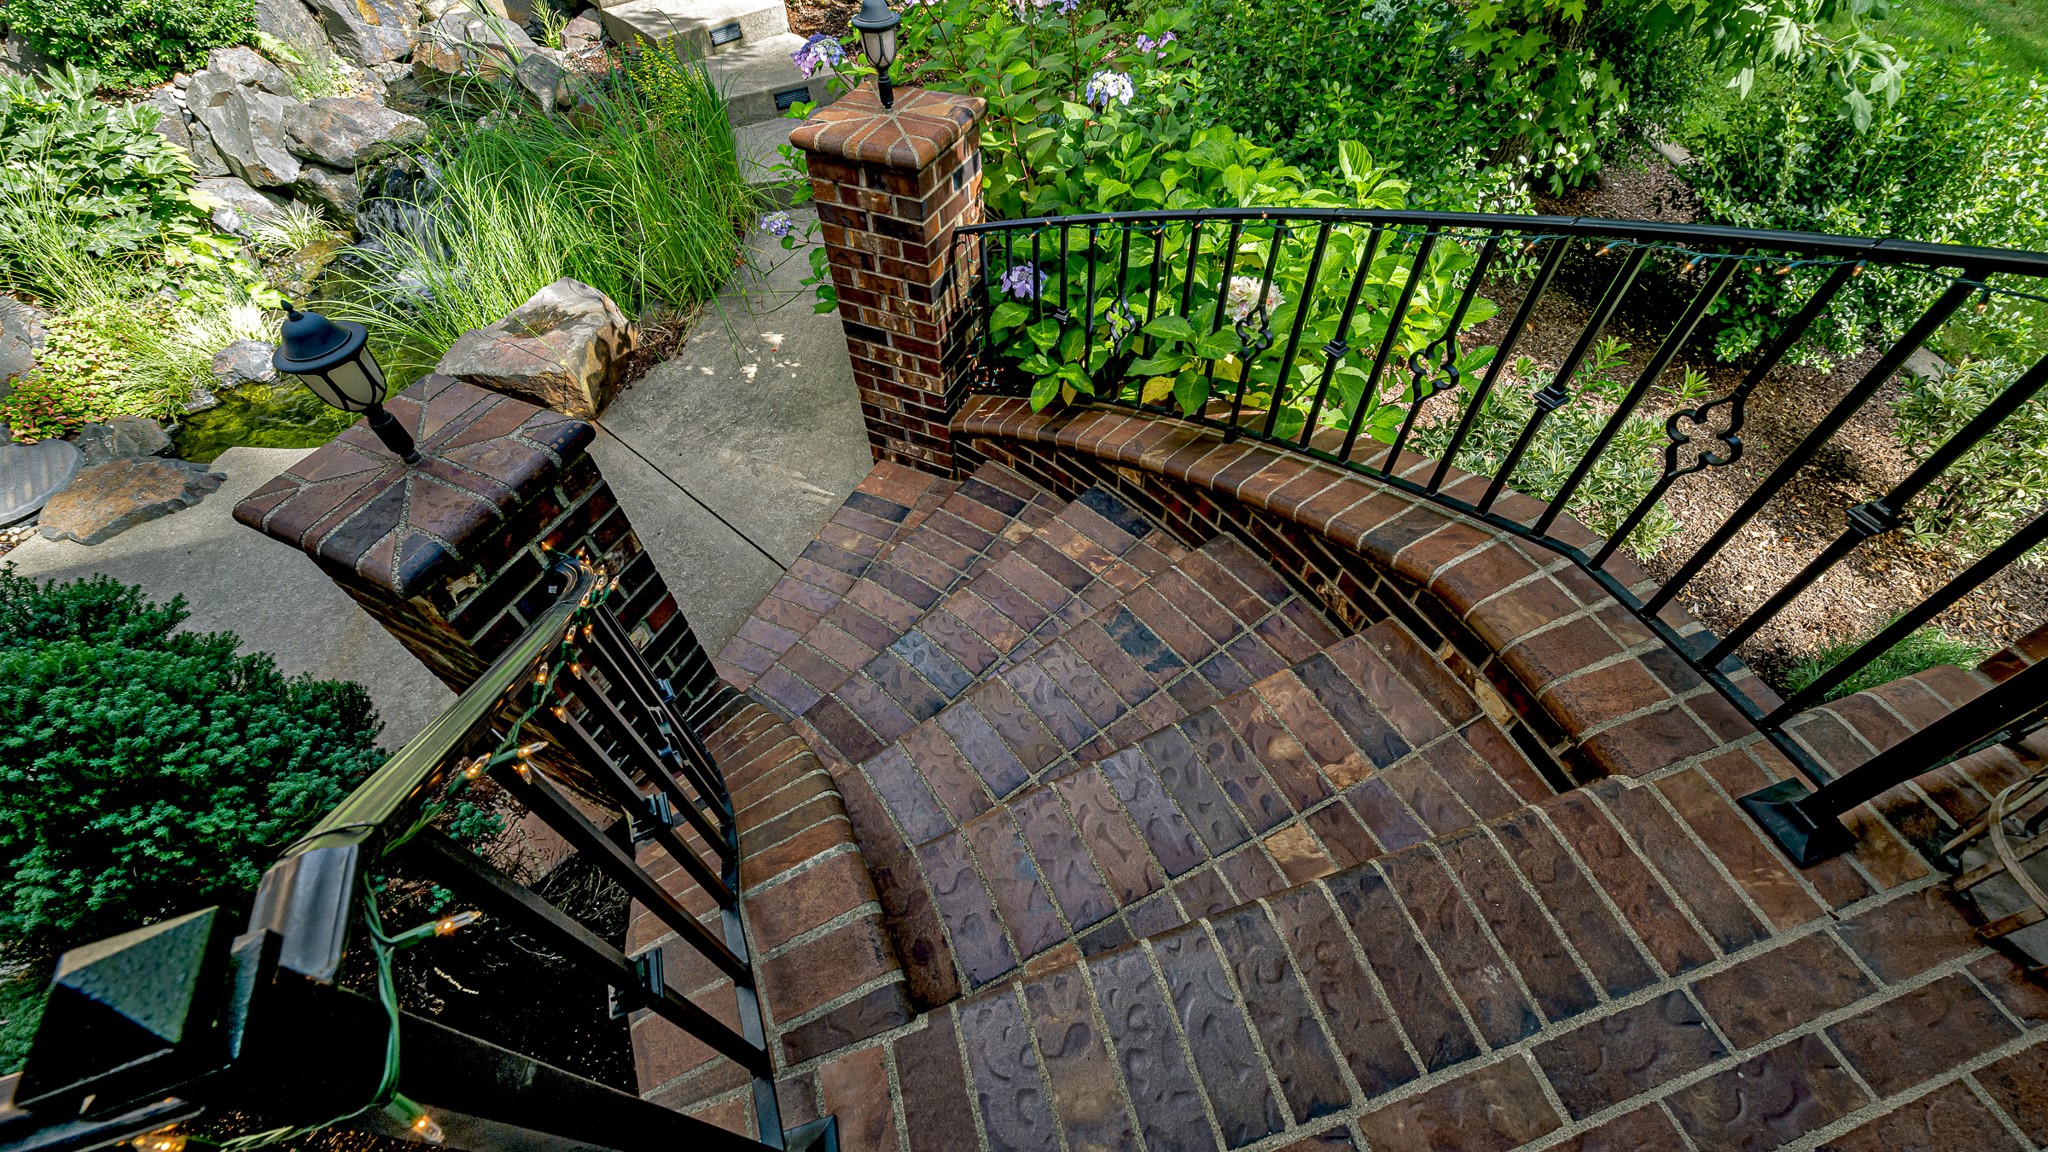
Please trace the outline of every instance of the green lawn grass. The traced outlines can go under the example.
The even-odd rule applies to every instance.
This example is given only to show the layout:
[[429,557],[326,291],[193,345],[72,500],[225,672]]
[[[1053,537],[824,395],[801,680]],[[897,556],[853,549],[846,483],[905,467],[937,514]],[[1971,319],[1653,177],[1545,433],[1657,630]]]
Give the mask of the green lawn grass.
[[1990,36],[1986,48],[1991,58],[2015,68],[2035,72],[2048,72],[2048,0],[1907,0],[1895,6],[1894,15],[1878,32],[1911,36],[1935,45],[1960,47],[1968,43],[1974,27],[1982,25]]

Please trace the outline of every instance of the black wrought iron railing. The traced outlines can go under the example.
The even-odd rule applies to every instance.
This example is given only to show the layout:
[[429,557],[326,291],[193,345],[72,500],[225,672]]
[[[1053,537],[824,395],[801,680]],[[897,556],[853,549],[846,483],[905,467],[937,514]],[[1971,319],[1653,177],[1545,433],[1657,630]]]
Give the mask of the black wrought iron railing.
[[[190,1122],[233,1152],[286,1145],[329,1125],[469,1149],[582,1148],[670,1152],[674,1149],[837,1148],[830,1119],[784,1133],[741,915],[737,828],[722,776],[665,684],[653,677],[603,601],[617,581],[580,556],[552,569],[560,599],[458,700],[283,854],[264,874],[244,931],[216,907],[64,954],[27,1061],[0,1116],[0,1151],[104,1147],[159,1132],[136,1146],[172,1152],[187,1136],[167,1125]],[[749,1073],[756,1141],[403,1007],[393,973],[396,952],[464,927],[479,915],[496,919],[530,952],[550,955],[609,995],[613,1017],[649,1010]],[[734,998],[728,1012],[714,1011],[671,988],[657,947],[636,957],[529,886],[486,838],[468,844],[453,834],[450,817],[486,776],[724,977],[713,993]],[[390,877],[418,891],[441,885],[456,903],[413,911],[427,919],[409,931],[389,931]],[[719,909],[711,929],[647,869],[641,854],[669,857]],[[531,1004],[497,1003],[482,1010],[507,1019],[533,1012]],[[351,963],[350,950],[368,948],[371,964]]]
[[[2048,540],[2043,509],[1804,688],[1781,701],[1741,687],[1745,645],[1862,545],[1910,525],[1916,499],[2028,405],[2040,405],[2048,358],[2032,364],[1897,482],[1842,510],[1847,524],[1757,605],[1714,632],[1683,635],[1660,614],[1729,551],[1746,529],[1781,511],[1791,485],[1939,331],[1990,306],[2032,308],[2048,296],[2048,254],[1744,229],[1586,219],[1393,211],[1239,208],[1068,216],[991,222],[958,230],[959,262],[979,269],[974,387],[1052,402],[1099,403],[1186,420],[1335,463],[1563,554],[1588,573],[1821,783],[1830,777],[1785,734],[1783,724]],[[1890,332],[1881,350],[1689,553],[1658,555],[1665,579],[1645,592],[1615,571],[1621,548],[1648,555],[1679,527],[1665,502],[1679,484],[1745,458],[1743,431],[1762,388],[1796,351],[1832,343],[1852,357],[1867,338]],[[1991,737],[2013,738],[2041,719],[1990,706],[1941,728],[1947,757]],[[1631,360],[1614,333],[1622,328],[1655,341],[1647,359]],[[1732,385],[1714,386],[1704,368],[1735,367]]]

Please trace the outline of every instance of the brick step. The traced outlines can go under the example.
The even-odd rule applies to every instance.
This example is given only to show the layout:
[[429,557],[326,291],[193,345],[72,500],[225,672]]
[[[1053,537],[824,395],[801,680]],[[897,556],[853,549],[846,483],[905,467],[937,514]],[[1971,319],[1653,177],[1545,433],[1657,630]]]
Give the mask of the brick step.
[[845,597],[873,559],[885,554],[958,489],[960,483],[888,462],[880,462],[856,487],[715,658],[714,664],[725,682],[744,692]]
[[985,463],[890,547],[869,557],[835,547],[815,555],[819,565],[837,568],[847,586],[828,607],[816,611],[817,621],[786,644],[771,666],[763,670],[751,686],[751,694],[787,718],[798,717],[897,640],[950,591],[1049,520],[1060,503],[1005,467]]
[[[739,830],[742,907],[770,1045],[783,1065],[795,1063],[908,1023],[913,1018],[901,967],[890,944],[871,880],[832,778],[790,726],[762,704],[735,691],[699,726],[706,746],[724,773]],[[743,1069],[657,1015],[645,1010],[632,1014],[631,1037],[641,1096],[672,1107],[687,1107],[742,1087],[749,1081]],[[658,948],[667,984],[733,1028],[740,1027],[733,983],[650,910],[635,902],[627,931],[626,952],[635,958]],[[641,847],[639,861],[715,938],[724,936],[719,911],[711,897],[657,845]],[[686,843],[708,859],[698,835],[681,827]]]
[[[1940,887],[1846,888],[1787,869],[1728,797],[1759,769],[1749,759],[1714,774],[1693,768],[1653,785],[1614,777],[1092,956],[1067,954],[935,1011],[868,1052],[899,1086],[904,1148],[973,1147],[975,1127],[1004,1148],[1287,1148],[1768,1148],[1867,1123],[1845,1147],[2014,1147],[1952,1066],[1985,1064],[1977,1078],[2001,1105],[2025,1097],[2016,1080],[2048,1070],[2048,1044],[2025,1048],[2027,1029],[2048,1033],[2048,1002],[2010,960],[1982,946]],[[1916,1119],[1929,1084],[1948,1113],[1928,1143],[1902,1135]],[[1901,1056],[1926,1045],[1930,1029],[1941,1034],[1939,1061]]]
[[841,765],[866,758],[929,718],[981,680],[1034,651],[1183,558],[1187,551],[1104,491],[1094,488],[1061,509],[1053,518],[936,604],[894,643],[838,685],[816,684],[828,692],[802,716],[813,748],[829,764]]
[[1388,620],[1172,722],[1092,764],[1067,760],[1029,785],[1021,775],[983,780],[952,746],[877,757],[857,772],[836,772],[919,1003],[938,1003],[955,991],[1005,979],[1034,957],[1063,948],[1092,954],[1523,807],[1554,794],[1516,747],[1401,625]]

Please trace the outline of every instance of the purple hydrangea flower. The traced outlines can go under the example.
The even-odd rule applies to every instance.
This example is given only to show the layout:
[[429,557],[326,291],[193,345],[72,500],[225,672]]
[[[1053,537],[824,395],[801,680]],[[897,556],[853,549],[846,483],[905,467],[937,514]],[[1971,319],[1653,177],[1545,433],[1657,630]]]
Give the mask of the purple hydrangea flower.
[[1166,53],[1167,45],[1177,41],[1177,34],[1169,30],[1156,39],[1142,33],[1135,38],[1134,46],[1139,53],[1156,57],[1163,57]]
[[1128,105],[1136,94],[1131,79],[1127,74],[1111,70],[1102,70],[1093,74],[1084,92],[1084,98],[1087,103],[1107,108],[1112,101],[1119,104]]
[[998,287],[1005,295],[1018,300],[1034,300],[1038,298],[1049,281],[1049,274],[1041,271],[1032,263],[1026,262],[1007,269],[998,280]]
[[1080,0],[1054,0],[1053,7],[1059,15],[1068,15],[1075,11],[1080,5]]
[[845,60],[845,51],[837,40],[821,33],[810,36],[800,48],[791,53],[792,60],[803,78],[811,79],[820,68],[834,69]]
[[780,239],[787,238],[793,229],[794,222],[787,212],[777,211],[762,215],[758,223],[760,230]]

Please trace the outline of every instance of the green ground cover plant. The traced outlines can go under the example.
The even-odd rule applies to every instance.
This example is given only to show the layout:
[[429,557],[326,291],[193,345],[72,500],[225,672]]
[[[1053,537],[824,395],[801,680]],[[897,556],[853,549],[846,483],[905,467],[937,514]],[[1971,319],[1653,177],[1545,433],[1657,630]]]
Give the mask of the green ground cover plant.
[[252,0],[7,0],[4,22],[37,52],[66,63],[95,68],[107,88],[141,89],[169,79],[173,73],[202,66],[208,49],[247,43],[255,32]]
[[640,47],[624,71],[563,118],[507,104],[474,125],[450,131],[439,143],[445,155],[431,235],[390,238],[388,271],[403,271],[342,287],[328,307],[331,314],[368,323],[379,342],[377,353],[395,385],[403,386],[431,367],[463,331],[494,323],[550,282],[568,275],[603,290],[631,316],[660,309],[689,310],[712,298],[741,259],[744,235],[763,205],[741,174],[724,103],[678,39],[668,48]]
[[[1939,666],[1950,665],[1969,668],[1989,654],[1990,649],[1930,626],[1914,631],[1888,651],[1823,695],[1828,702]],[[1866,638],[1857,638],[1828,646],[1816,655],[1796,660],[1784,675],[1788,694],[1802,691],[1828,670],[1858,649]]]
[[[1941,475],[1910,506],[1909,532],[1922,546],[1943,547],[1968,561],[1992,550],[2048,508],[2048,399],[2038,394]],[[1892,405],[1900,440],[1912,459],[1923,459],[1960,429],[2020,375],[2019,366],[1997,359],[1965,361],[1938,375],[1909,381]],[[2043,554],[2037,549],[2025,559],[2039,564]]]
[[[274,855],[337,802],[379,762],[376,714],[360,685],[283,676],[267,654],[241,652],[234,634],[179,632],[187,614],[182,598],[160,605],[110,578],[40,583],[0,567],[0,965],[0,984],[26,969],[38,975],[61,949],[212,903],[240,905]],[[0,1069],[17,1061],[30,1033],[18,1020],[32,1009],[12,986],[0,995]]]

